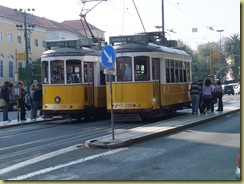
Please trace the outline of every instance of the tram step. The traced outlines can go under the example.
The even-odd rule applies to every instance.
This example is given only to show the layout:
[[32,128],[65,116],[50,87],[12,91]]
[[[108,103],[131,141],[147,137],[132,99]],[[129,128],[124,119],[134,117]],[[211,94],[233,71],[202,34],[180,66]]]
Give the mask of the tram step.
[[121,122],[122,121],[140,121],[142,120],[141,116],[137,113],[135,114],[114,114],[114,121],[120,122],[119,121]]

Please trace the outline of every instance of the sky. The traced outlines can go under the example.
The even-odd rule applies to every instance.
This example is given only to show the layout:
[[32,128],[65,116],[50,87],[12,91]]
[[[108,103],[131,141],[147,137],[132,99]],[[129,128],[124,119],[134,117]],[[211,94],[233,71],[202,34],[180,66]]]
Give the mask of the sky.
[[[190,45],[194,49],[196,49],[197,45],[209,42],[217,42],[224,37],[229,37],[234,34],[240,34],[240,0],[164,0],[164,29],[168,40],[172,39],[181,40],[186,44]],[[105,31],[105,38],[107,42],[109,36],[128,35],[132,35],[138,33],[163,30],[155,27],[156,26],[162,26],[162,0],[108,0],[100,3],[94,8],[86,14],[86,18],[89,23],[104,31]],[[31,8],[35,9],[34,15],[47,18],[59,22],[67,20],[75,20],[80,19],[80,14],[82,9],[90,9],[99,2],[97,1],[93,2],[81,3],[81,0],[71,0],[67,1],[49,0],[36,1],[30,0],[15,0],[14,2],[9,0],[1,0],[1,5],[11,8],[22,8],[24,9]],[[192,32],[192,28],[197,28],[197,32]],[[222,33],[218,32],[215,30],[224,30]],[[208,29],[212,26],[213,30]],[[140,15],[140,18],[137,13],[138,11]],[[136,6],[135,9],[134,2]]]

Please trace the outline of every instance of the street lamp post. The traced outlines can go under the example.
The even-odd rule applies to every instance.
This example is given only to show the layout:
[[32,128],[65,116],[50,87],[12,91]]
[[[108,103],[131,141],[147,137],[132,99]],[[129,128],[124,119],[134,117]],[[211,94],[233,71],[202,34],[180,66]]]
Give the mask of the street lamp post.
[[[18,9],[20,10],[14,9],[14,11],[17,11],[22,13],[24,20],[24,26],[20,24],[17,24],[16,26],[18,30],[24,30],[25,45],[26,63],[26,78],[27,86],[27,90],[29,93],[30,85],[30,72],[29,67],[30,69],[29,64],[29,55],[28,40],[28,36],[27,31],[29,30],[33,30],[35,26],[35,25],[31,24],[33,25],[29,24],[27,26],[27,13],[25,8],[23,12],[23,9]],[[35,11],[35,9],[27,9],[27,11]]]
[[218,30],[215,30],[220,33],[220,54],[221,52],[221,32],[225,31],[222,29]]

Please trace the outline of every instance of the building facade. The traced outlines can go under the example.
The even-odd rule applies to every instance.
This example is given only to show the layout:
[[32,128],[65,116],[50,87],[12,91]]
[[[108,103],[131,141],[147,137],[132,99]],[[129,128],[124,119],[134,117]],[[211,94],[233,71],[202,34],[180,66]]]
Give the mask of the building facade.
[[[19,56],[25,56],[26,51],[25,32],[24,26],[26,21],[27,40],[28,54],[28,62],[30,65],[38,59],[40,58],[41,54],[45,51],[44,44],[43,44],[45,40],[49,40],[66,39],[88,37],[92,34],[86,35],[83,34],[88,27],[82,28],[82,20],[65,21],[61,23],[50,20],[43,17],[39,17],[31,14],[25,10],[15,10],[11,8],[5,7],[0,5],[0,86],[2,86],[5,81],[9,81],[12,83],[16,83],[17,79],[15,72],[18,68],[26,68],[26,57],[16,57]],[[104,39],[104,31],[98,29],[90,24],[93,34],[100,39]]]

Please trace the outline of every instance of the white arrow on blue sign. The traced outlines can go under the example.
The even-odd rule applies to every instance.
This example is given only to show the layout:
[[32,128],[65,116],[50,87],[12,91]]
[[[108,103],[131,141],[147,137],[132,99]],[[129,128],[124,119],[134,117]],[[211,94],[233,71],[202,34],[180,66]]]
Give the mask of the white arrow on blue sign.
[[116,57],[115,49],[110,45],[106,45],[102,50],[102,56],[101,54],[102,60],[102,62],[105,68],[110,68],[114,65]]

